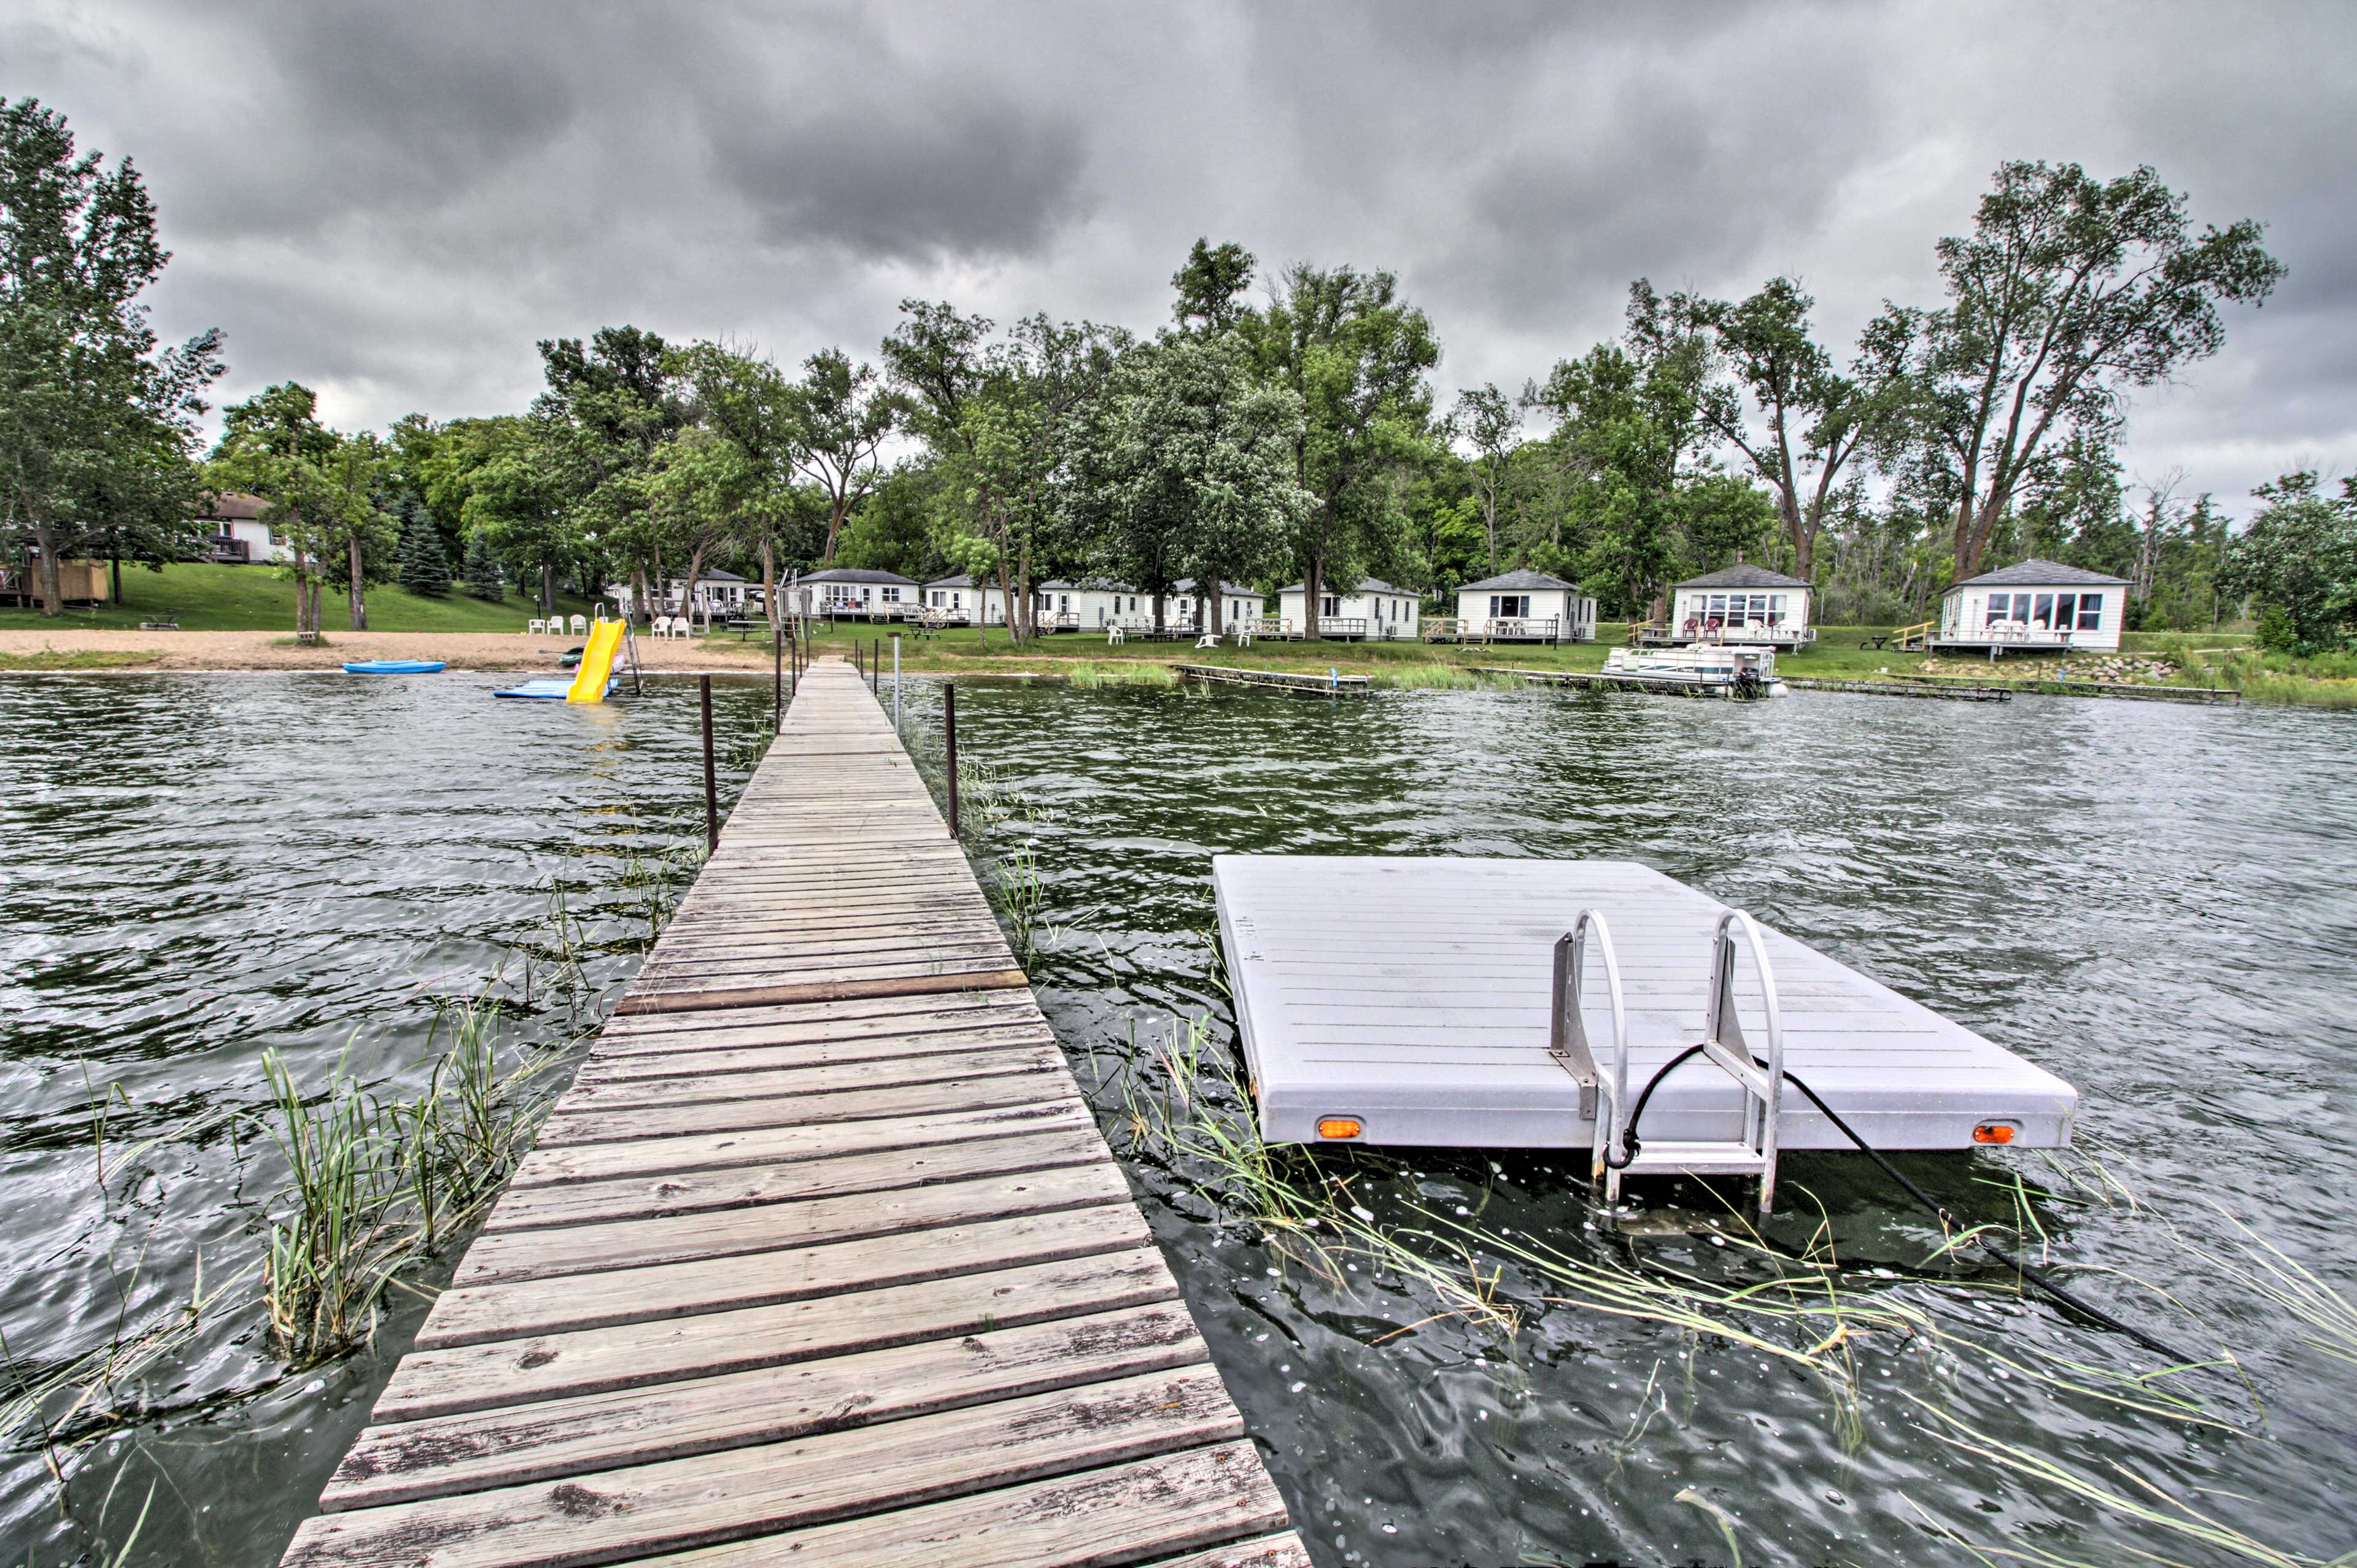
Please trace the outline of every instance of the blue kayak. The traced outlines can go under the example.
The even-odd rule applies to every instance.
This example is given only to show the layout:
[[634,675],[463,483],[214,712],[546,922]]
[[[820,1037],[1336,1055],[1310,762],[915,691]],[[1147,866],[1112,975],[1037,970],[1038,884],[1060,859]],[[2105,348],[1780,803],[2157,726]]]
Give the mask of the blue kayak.
[[439,672],[446,669],[446,661],[406,660],[380,660],[345,662],[342,667],[346,672],[359,674],[417,674]]

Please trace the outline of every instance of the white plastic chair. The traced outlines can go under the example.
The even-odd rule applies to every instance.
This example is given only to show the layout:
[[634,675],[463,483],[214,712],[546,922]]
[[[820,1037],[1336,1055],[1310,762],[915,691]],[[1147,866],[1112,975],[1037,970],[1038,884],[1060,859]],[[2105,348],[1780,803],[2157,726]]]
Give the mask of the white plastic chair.
[[540,618],[531,618],[527,624],[527,636],[545,635],[547,628],[546,620]]
[[1221,644],[1221,638],[1216,632],[1200,636],[1195,645],[1197,650],[1220,648]]
[[586,635],[589,628],[587,618],[583,615],[576,613],[570,616],[570,627],[572,634],[577,636]]
[[1117,645],[1125,642],[1125,634],[1123,629],[1118,624],[1109,628],[1107,633],[1108,645]]

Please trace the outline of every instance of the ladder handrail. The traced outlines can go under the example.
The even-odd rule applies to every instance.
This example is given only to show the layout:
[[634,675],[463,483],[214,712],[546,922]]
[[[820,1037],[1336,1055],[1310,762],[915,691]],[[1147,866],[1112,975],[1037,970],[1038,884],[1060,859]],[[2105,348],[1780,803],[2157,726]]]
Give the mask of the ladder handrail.
[[[1764,1161],[1758,1203],[1764,1217],[1771,1206],[1780,1133],[1784,1052],[1780,998],[1760,927],[1745,911],[1729,909],[1721,916],[1715,929],[1704,1054],[1737,1079],[1746,1092],[1744,1141],[1757,1149]],[[1753,1056],[1742,1030],[1733,991],[1736,948],[1729,932],[1740,927],[1762,989],[1767,1037],[1767,1058],[1764,1069]]]
[[[1604,1176],[1608,1151],[1620,1149],[1626,1131],[1620,1122],[1627,1108],[1628,1032],[1626,1009],[1619,965],[1609,926],[1600,911],[1591,908],[1581,912],[1571,932],[1559,939],[1555,946],[1555,1000],[1550,1052],[1578,1078],[1577,1062],[1584,1062],[1587,1074],[1581,1081],[1594,1085],[1592,1154],[1595,1179]],[[1598,1072],[1587,1036],[1582,1004],[1587,937],[1594,929],[1604,967],[1613,1026],[1609,1073]]]

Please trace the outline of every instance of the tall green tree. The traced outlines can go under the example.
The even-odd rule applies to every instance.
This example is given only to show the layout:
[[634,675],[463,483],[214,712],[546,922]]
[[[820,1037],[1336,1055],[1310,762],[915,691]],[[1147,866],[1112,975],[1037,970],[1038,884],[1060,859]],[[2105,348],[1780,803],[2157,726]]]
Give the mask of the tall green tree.
[[448,594],[452,582],[450,564],[442,539],[424,499],[414,491],[403,491],[395,506],[399,525],[397,577],[406,591],[429,598],[443,598]]
[[1499,572],[1499,510],[1511,474],[1512,455],[1520,441],[1523,416],[1515,403],[1492,383],[1460,392],[1452,416],[1452,430],[1469,442],[1474,453],[1469,467],[1486,544],[1489,575]]
[[533,404],[547,479],[559,496],[574,535],[587,551],[631,576],[638,604],[649,603],[648,581],[663,579],[663,529],[648,513],[649,484],[660,448],[691,421],[679,354],[658,334],[628,326],[601,328],[588,339],[550,339],[540,343],[546,389]]
[[1174,334],[1125,354],[1111,379],[1099,417],[1089,420],[1079,466],[1101,503],[1102,556],[1121,577],[1152,596],[1157,628],[1163,626],[1165,600],[1180,577],[1195,578],[1216,621],[1222,586],[1265,575],[1282,565],[1313,498],[1297,482],[1295,458],[1305,416],[1297,395],[1255,375],[1251,345],[1235,330]]
[[342,438],[317,419],[316,396],[307,387],[293,381],[279,383],[223,411],[223,430],[206,467],[206,482],[218,490],[242,490],[264,499],[260,521],[288,543],[292,558],[286,569],[296,585],[296,634],[303,641],[315,641],[320,633],[320,584],[326,560],[345,546],[351,495],[334,470]]
[[115,557],[136,552],[157,561],[183,553],[195,542],[201,487],[191,463],[205,389],[222,372],[219,332],[208,331],[175,347],[160,348],[138,299],[170,259],[156,239],[154,209],[129,158],[108,169],[97,153],[79,156],[64,117],[28,98],[0,105],[0,531],[16,548],[38,551],[43,612],[62,613],[61,559],[94,542]]
[[470,596],[493,603],[502,602],[505,596],[505,584],[498,553],[482,532],[469,532],[463,566],[463,579],[466,590]]
[[1814,303],[1792,280],[1779,276],[1741,302],[1672,297],[1707,335],[1712,367],[1696,405],[1705,427],[1737,452],[1771,494],[1792,553],[1793,575],[1813,582],[1815,544],[1831,503],[1853,462],[1876,449],[1907,415],[1909,396],[1903,340],[1870,327],[1846,375],[1835,370],[1832,356],[1816,339],[1808,316]]
[[737,492],[740,510],[732,532],[738,547],[759,554],[766,611],[773,628],[780,624],[783,606],[777,589],[779,558],[800,518],[795,476],[802,424],[796,392],[771,360],[716,343],[698,342],[684,355],[684,371],[697,421],[732,444],[745,465],[744,482]]
[[2017,161],[2003,164],[1978,208],[1972,234],[1940,240],[1936,252],[1949,302],[1930,312],[1892,307],[1876,331],[1887,342],[1906,345],[1922,441],[1951,474],[1955,503],[1952,567],[1959,580],[1981,571],[1987,545],[2050,443],[2113,426],[2131,390],[2161,382],[2223,344],[2221,304],[2262,302],[2287,270],[2261,245],[2262,225],[2249,220],[2194,231],[2184,197],[2169,189],[2149,166],[2107,182],[2095,179],[2076,164]]
[[1286,270],[1266,311],[1243,317],[1239,327],[1254,345],[1258,372],[1298,399],[1305,417],[1293,445],[1296,482],[1311,499],[1294,532],[1292,553],[1306,587],[1306,634],[1318,637],[1320,598],[1329,576],[1352,583],[1361,570],[1395,553],[1404,545],[1407,521],[1399,501],[1399,479],[1434,455],[1433,392],[1428,377],[1441,357],[1439,344],[1425,314],[1401,299],[1394,274],[1343,267],[1323,270],[1303,263]]
[[822,562],[833,564],[845,518],[878,480],[882,473],[881,448],[901,424],[905,412],[905,399],[867,363],[855,364],[841,349],[826,349],[805,360],[803,377],[786,390],[787,404],[796,427],[791,459],[802,474],[830,496],[830,515]]
[[2253,596],[2264,612],[2260,618],[2262,639],[2290,651],[2309,654],[2344,647],[2357,630],[2357,478],[2343,479],[2339,496],[2329,494],[2313,469],[2289,473],[2253,492],[2266,505],[2227,549],[2222,575],[2225,592]]

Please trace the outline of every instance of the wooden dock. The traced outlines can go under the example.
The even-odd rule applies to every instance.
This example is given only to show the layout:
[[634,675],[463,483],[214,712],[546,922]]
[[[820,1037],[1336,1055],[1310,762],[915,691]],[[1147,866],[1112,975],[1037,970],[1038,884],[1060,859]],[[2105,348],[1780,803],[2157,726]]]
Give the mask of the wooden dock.
[[1958,686],[1886,679],[1846,680],[1803,677],[1779,676],[1792,690],[1843,692],[1875,695],[1978,702],[2010,702],[2012,693],[2007,689],[1975,685]]
[[1171,666],[1180,675],[1215,682],[1259,687],[1312,695],[1368,694],[1372,689],[1370,676],[1318,675],[1284,671],[1253,670],[1211,665],[1182,663]]
[[1729,697],[1737,691],[1734,681],[1694,682],[1664,679],[1632,673],[1533,669],[1519,667],[1467,666],[1476,673],[1522,679],[1527,684],[1599,691],[1613,690],[1635,690],[1650,693],[1707,698]]
[[883,712],[847,666],[814,665],[700,876],[404,1357],[284,1563],[479,1568],[665,1561],[716,1568],[759,1563],[1162,1564],[1176,1568],[1302,1568],[1309,1560],[969,867]]

